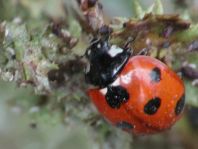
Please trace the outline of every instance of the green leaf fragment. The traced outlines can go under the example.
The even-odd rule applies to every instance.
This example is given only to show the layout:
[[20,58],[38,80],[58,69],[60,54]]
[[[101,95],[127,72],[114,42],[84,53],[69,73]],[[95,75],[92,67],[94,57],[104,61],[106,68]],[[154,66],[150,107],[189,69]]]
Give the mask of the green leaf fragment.
[[164,13],[163,5],[162,4],[161,0],[155,0],[154,6],[153,10],[155,14],[159,14],[160,15]]
[[186,94],[186,104],[196,106],[198,107],[198,87],[193,86],[191,81],[185,80],[185,84]]
[[144,17],[145,13],[142,7],[139,2],[139,0],[132,0],[133,7],[134,13],[137,18],[141,18],[140,19]]
[[196,39],[198,39],[198,24],[193,24],[195,25],[190,25],[192,26],[188,29],[183,31],[181,31],[176,34],[176,38],[181,42],[190,42]]
[[152,4],[151,7],[150,5],[146,11],[146,13],[152,13],[155,7],[155,4]]
[[158,14],[160,15],[164,13],[163,5],[162,4],[161,0],[155,0],[155,1],[152,5],[147,8],[149,9],[144,10],[138,0],[132,0],[133,7],[135,16],[139,19],[142,19],[145,15],[145,14],[149,13]]
[[78,38],[81,36],[81,32],[82,30],[80,25],[76,20],[72,19],[69,20],[72,20],[68,22],[70,22],[69,29],[70,34],[75,37]]

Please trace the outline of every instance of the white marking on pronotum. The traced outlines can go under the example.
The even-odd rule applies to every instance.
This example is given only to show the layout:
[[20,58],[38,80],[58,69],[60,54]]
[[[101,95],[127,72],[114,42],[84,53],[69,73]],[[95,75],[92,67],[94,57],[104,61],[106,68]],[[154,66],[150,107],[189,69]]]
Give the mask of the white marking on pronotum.
[[101,44],[99,42],[97,45],[98,50],[99,49],[101,48]]
[[87,64],[86,68],[85,73],[88,73],[90,70],[90,64]]
[[100,92],[104,95],[106,95],[107,92],[107,88],[102,88],[104,89],[100,89]]
[[120,78],[118,78],[110,85],[113,86],[119,86],[120,84]]
[[90,55],[91,53],[91,49],[88,49],[87,55]]
[[120,48],[115,45],[112,45],[109,51],[108,50],[108,54],[112,57],[114,57],[118,54],[124,51],[123,50],[123,49]]

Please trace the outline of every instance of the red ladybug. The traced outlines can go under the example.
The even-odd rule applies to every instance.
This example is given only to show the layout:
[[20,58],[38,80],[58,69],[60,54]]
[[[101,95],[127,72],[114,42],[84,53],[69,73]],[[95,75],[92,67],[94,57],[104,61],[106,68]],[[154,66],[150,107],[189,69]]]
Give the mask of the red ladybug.
[[109,44],[108,40],[100,39],[95,39],[85,53],[89,63],[86,71],[85,78],[87,82],[97,87],[88,90],[88,94],[100,113],[105,117],[107,121],[120,128],[134,134],[150,134],[159,132],[170,128],[181,116],[185,102],[185,89],[182,80],[173,71],[160,61],[152,57],[139,55],[135,56],[131,56],[131,49],[127,48],[123,49]]

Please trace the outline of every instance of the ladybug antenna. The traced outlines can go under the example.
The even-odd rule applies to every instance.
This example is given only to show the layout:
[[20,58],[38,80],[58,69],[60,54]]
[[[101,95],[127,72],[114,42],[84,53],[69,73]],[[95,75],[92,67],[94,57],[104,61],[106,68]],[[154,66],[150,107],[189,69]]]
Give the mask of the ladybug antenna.
[[149,48],[144,48],[140,50],[137,54],[138,55],[148,55]]
[[129,37],[128,38],[124,45],[123,49],[124,49],[131,53],[131,55],[132,55],[134,51],[131,47],[131,43],[135,40],[135,38]]
[[91,38],[90,45],[88,48],[92,46],[92,45],[96,43],[101,39],[99,38],[94,37],[92,40]]
[[131,42],[135,41],[134,40],[132,37],[128,37],[128,38],[124,45],[124,49],[127,49],[131,47]]

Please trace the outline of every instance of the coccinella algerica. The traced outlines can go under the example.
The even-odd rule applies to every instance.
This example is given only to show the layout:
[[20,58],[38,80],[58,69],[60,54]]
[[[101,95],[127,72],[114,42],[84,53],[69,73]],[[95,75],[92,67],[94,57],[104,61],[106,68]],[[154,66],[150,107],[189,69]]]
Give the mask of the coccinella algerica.
[[131,132],[134,134],[151,134],[160,132],[169,128],[181,117],[185,102],[185,87],[180,77],[163,63],[157,59],[147,56],[140,55],[132,56],[130,48],[120,48],[110,44],[108,40],[100,38],[102,39],[94,39],[86,51],[86,57],[89,63],[86,69],[85,78],[88,83],[96,87],[88,90],[88,94],[100,113],[105,117],[105,119],[114,125],[126,131]]

